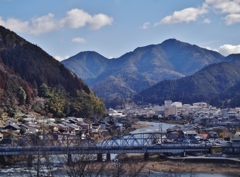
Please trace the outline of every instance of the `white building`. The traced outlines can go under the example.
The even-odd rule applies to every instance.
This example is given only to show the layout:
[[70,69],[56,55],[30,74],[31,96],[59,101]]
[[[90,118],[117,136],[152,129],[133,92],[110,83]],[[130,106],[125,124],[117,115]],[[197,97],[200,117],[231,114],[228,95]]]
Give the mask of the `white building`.
[[111,108],[108,110],[108,115],[114,117],[125,117],[125,116],[122,112],[118,112],[115,110]]
[[182,108],[182,102],[174,102],[170,105],[174,105],[178,108]]
[[237,113],[236,111],[229,111],[228,113],[228,117],[231,118],[235,118]]
[[205,107],[205,108],[209,106],[208,105],[206,102],[196,102],[198,103],[193,103],[193,106],[202,107],[202,108]]
[[172,102],[172,100],[165,100],[164,103],[165,106],[171,106]]

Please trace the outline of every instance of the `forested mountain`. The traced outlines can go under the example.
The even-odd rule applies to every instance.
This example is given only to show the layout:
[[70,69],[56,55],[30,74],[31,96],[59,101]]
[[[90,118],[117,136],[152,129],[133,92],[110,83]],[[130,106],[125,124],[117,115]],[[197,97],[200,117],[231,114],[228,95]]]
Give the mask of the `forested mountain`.
[[181,78],[193,74],[209,64],[221,62],[227,60],[224,56],[214,51],[209,50],[173,39],[169,39],[159,44],[136,48],[134,51],[125,54],[118,58],[112,59],[108,59],[94,52],[82,52],[61,62],[67,67],[73,71],[88,84],[99,97],[104,98],[106,103],[115,98],[125,98],[133,96],[133,95],[142,91],[163,80]]
[[[232,87],[231,87],[222,93],[213,98],[210,103],[217,106],[222,107],[239,107],[240,105],[240,82],[237,83],[237,84]],[[240,67],[240,54],[232,54],[227,57],[231,64],[235,65],[236,67]]]
[[[229,93],[230,90],[237,90],[238,88],[236,84],[240,84],[240,67],[237,65],[230,62],[220,62],[222,63],[213,64],[202,69],[191,76],[190,76],[175,80],[166,80],[159,83],[141,92],[134,97],[135,102],[144,102],[158,104],[162,104],[166,99],[170,99],[174,101],[180,101],[184,103],[191,103],[201,101],[205,101],[214,105],[218,105],[223,104],[221,100],[225,101],[224,99],[220,99],[222,93]],[[226,97],[222,98],[230,99]]]
[[48,114],[56,117],[69,116],[88,116],[97,113],[102,114],[104,110],[104,104],[98,99],[87,85],[72,72],[71,72],[62,64],[49,55],[39,47],[28,42],[14,33],[0,26],[0,94],[1,98],[0,103],[0,113],[7,112],[13,117],[18,112],[36,111],[42,114]]
[[72,57],[71,58],[71,62],[68,61],[70,60],[66,60],[62,61],[62,65],[63,64],[68,68],[72,68],[70,69],[80,77],[78,78],[81,78],[89,82],[87,83],[90,84],[91,80],[95,78],[103,72],[111,61],[111,60],[108,59],[97,53],[93,51],[91,52],[82,52]]

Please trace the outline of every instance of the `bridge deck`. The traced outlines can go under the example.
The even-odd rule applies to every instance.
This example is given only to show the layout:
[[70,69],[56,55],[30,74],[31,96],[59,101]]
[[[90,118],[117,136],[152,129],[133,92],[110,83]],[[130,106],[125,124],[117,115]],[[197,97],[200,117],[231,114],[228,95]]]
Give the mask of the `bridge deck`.
[[194,152],[207,152],[212,147],[207,145],[199,144],[194,144],[174,143],[164,144],[164,143],[157,145],[156,142],[160,140],[163,142],[162,138],[163,134],[159,133],[140,133],[138,134],[130,134],[121,136],[113,137],[107,140],[100,142],[96,142],[91,139],[86,139],[82,140],[80,136],[66,135],[45,134],[43,135],[29,135],[14,137],[5,142],[7,143],[0,143],[0,155],[35,155],[39,154],[43,155],[66,154],[88,154],[111,153],[171,153]]

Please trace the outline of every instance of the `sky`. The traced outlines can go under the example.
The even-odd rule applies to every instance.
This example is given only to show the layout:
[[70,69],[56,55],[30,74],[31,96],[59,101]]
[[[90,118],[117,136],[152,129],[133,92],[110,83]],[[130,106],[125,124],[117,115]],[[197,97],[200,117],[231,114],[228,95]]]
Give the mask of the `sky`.
[[224,56],[234,53],[240,53],[240,0],[0,0],[0,25],[13,31],[28,41],[39,46],[49,54],[58,60],[61,61],[84,51],[94,51],[108,58],[116,58],[139,47],[155,44],[159,44],[170,38],[174,38],[183,42],[197,45],[201,47],[220,52]]

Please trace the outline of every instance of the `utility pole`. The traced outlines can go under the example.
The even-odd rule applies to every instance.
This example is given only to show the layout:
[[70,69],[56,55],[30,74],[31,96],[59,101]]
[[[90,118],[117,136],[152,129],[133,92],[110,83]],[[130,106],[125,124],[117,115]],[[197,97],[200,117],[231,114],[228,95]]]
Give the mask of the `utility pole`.
[[38,142],[36,134],[35,135],[35,142],[38,147],[38,155],[37,159],[38,157],[37,166],[37,177],[40,177],[40,151],[39,142]]
[[161,144],[162,142],[162,122],[160,122],[159,127],[159,131],[161,135]]

